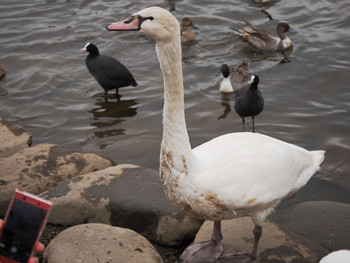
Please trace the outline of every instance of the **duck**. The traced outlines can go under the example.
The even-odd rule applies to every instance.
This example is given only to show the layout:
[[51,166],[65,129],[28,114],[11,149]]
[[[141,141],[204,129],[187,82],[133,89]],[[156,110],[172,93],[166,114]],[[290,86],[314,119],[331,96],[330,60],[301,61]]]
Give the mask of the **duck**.
[[346,263],[350,262],[350,250],[344,249],[336,251],[335,251],[322,258],[319,263]]
[[181,42],[184,43],[189,43],[195,41],[195,33],[188,27],[193,26],[193,22],[191,18],[189,17],[183,17],[181,23]]
[[138,85],[130,71],[121,63],[117,60],[109,56],[104,55],[100,55],[97,46],[92,43],[88,42],[79,52],[89,52],[86,58],[85,63],[89,71],[99,84],[104,90],[104,95],[107,96],[108,94],[108,90],[116,89],[116,96],[119,97],[119,88],[130,86],[136,87]]
[[243,128],[245,124],[245,117],[252,117],[252,131],[255,132],[254,117],[261,113],[264,107],[264,99],[258,86],[259,82],[259,76],[253,73],[250,80],[248,89],[244,89],[236,93],[234,108],[238,115],[242,118]]
[[[325,154],[324,150],[309,151],[303,148],[259,133],[243,132],[236,132],[218,136],[192,149],[186,125],[184,107],[184,93],[182,63],[182,53],[180,33],[180,25],[175,17],[169,11],[157,6],[152,6],[135,13],[126,19],[106,25],[106,29],[110,31],[137,31],[149,37],[155,41],[157,55],[163,77],[164,91],[163,122],[163,132],[160,150],[160,180],[167,198],[171,203],[189,216],[214,222],[212,237],[209,241],[193,243],[186,248],[179,258],[187,263],[202,262],[214,262],[219,258],[223,258],[229,262],[239,259],[243,259],[247,262],[255,262],[259,240],[262,234],[262,224],[267,217],[281,200],[297,191],[307,183],[315,172],[319,170]],[[221,220],[250,216],[255,226],[253,232],[255,237],[252,252],[244,254],[230,254],[222,257],[223,249],[222,243]]]
[[248,20],[244,18],[245,25],[242,30],[232,29],[236,32],[245,40],[254,46],[258,49],[264,51],[278,51],[290,48],[292,47],[292,41],[287,37],[286,32],[298,33],[290,27],[288,23],[284,22],[278,23],[277,27],[277,31],[278,37],[275,36],[271,33],[262,29],[258,28],[251,24]]
[[222,64],[219,73],[217,73],[217,76],[223,76],[222,80],[220,82],[220,89],[219,87],[220,92],[225,93],[230,93],[239,90],[248,85],[249,79],[250,58],[246,57],[240,63],[236,65],[230,70],[229,66],[226,64]]

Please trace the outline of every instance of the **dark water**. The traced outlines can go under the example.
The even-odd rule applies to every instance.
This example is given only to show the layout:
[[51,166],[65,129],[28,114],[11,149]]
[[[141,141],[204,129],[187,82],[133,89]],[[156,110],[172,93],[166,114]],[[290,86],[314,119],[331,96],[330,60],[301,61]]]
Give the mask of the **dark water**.
[[[215,76],[222,63],[236,64],[246,56],[252,57],[251,71],[260,76],[260,85],[265,98],[265,109],[256,119],[256,131],[311,149],[323,149],[327,151],[321,174],[311,180],[308,186],[297,193],[293,200],[330,200],[350,203],[350,73],[350,17],[350,6],[348,1],[321,0],[317,1],[274,1],[265,7],[274,19],[270,21],[254,1],[208,1],[198,0],[177,2],[159,1],[91,1],[22,1],[4,0],[0,6],[0,61],[7,69],[7,77],[0,84],[0,88],[8,90],[8,95],[1,97],[0,116],[21,125],[32,134],[34,144],[45,143],[56,143],[68,150],[93,152],[119,163],[132,163],[158,169],[163,99],[162,77],[156,56],[153,41],[135,32],[107,32],[104,27],[109,23],[120,20],[150,5],[158,5],[172,11],[179,20],[184,16],[191,16],[196,26],[197,43],[183,47],[183,61],[186,113],[187,123],[192,145],[197,145],[221,134],[242,130],[241,120],[233,109],[233,103],[224,99],[218,90],[219,79]],[[100,52],[117,58],[131,70],[140,86],[120,89],[121,101],[112,98],[107,101],[102,97],[103,91],[85,68],[85,54],[78,52],[87,42],[93,42],[100,48]],[[284,61],[281,53],[257,53],[234,34],[231,28],[241,28],[244,16],[256,25],[274,32],[278,21],[287,21],[298,33],[289,35],[295,45],[288,61]],[[245,128],[250,129],[250,119]]]

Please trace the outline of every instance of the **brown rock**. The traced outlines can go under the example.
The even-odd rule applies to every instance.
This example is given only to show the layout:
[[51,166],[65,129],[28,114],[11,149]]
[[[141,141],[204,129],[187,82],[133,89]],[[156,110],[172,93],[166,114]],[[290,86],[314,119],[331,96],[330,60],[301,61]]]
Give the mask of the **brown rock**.
[[8,157],[15,153],[20,151],[30,146],[32,142],[32,138],[30,134],[17,124],[6,121],[0,118],[0,158]]
[[[259,243],[258,252],[257,263],[292,263],[296,262],[301,263],[314,263],[319,261],[326,253],[326,251],[312,245],[292,234],[284,231],[278,226],[272,222],[266,221],[263,225],[263,229],[262,236]],[[252,248],[254,239],[252,231],[253,231],[254,225],[249,217],[244,217],[231,220],[226,220],[222,221],[223,246],[224,250],[223,255],[234,253],[249,253]],[[205,241],[211,239],[213,222],[207,220],[202,226],[198,233],[194,242]]]
[[82,262],[111,262],[120,263],[124,262],[133,263],[163,263],[162,259],[150,242],[145,238],[131,230],[102,224],[85,224],[69,228],[60,233],[51,241],[44,254],[44,262],[51,263]]
[[1,187],[0,198],[0,215],[4,214],[9,203],[15,188],[27,191],[33,194],[39,194],[53,187],[62,182],[79,175],[105,168],[112,165],[110,161],[96,155],[88,153],[64,153],[57,145],[47,144],[41,144],[23,150],[6,158],[0,158],[0,183]]

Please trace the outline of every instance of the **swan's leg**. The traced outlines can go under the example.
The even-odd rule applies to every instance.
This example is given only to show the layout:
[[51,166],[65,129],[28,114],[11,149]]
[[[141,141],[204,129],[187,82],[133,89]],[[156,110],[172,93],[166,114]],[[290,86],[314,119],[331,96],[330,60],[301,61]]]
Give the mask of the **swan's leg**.
[[252,128],[253,126],[252,131],[255,132],[255,128],[254,119],[254,115],[252,115]]
[[259,241],[262,234],[262,226],[255,225],[255,227],[253,231],[254,237],[254,243],[253,248],[251,252],[251,255],[255,258],[256,258],[257,250]]
[[231,254],[220,257],[219,263],[254,263],[256,258],[259,240],[262,234],[262,227],[257,225],[255,225],[255,227],[253,231],[254,237],[254,243],[253,248],[250,254],[246,253],[247,254]]
[[204,242],[194,243],[187,247],[182,254],[180,258],[184,263],[215,262],[223,252],[223,249],[221,241],[222,240],[221,227],[221,221],[214,221],[213,233],[211,240]]

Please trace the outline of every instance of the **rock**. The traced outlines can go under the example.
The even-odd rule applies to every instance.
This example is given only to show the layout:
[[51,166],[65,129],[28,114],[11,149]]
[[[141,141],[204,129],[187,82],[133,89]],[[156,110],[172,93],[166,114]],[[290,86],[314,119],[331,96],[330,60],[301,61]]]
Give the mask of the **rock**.
[[80,262],[107,262],[150,263],[159,263],[163,262],[162,258],[148,240],[132,230],[101,224],[84,224],[69,228],[58,234],[50,243],[46,249],[43,256],[44,262],[51,263]]
[[4,66],[1,64],[0,65],[0,80],[6,75],[6,71]]
[[296,205],[289,210],[286,217],[287,226],[291,231],[304,237],[312,241],[326,249],[332,251],[346,248],[349,249],[350,231],[350,204],[326,201],[308,201]]
[[0,117],[0,158],[8,157],[17,152],[29,147],[32,143],[32,139],[31,135],[18,125],[4,120]]
[[[272,222],[266,221],[263,225],[263,229],[262,236],[259,243],[258,252],[257,263],[290,263],[294,262],[303,263],[314,263],[319,261],[327,252],[322,249],[312,245],[292,234],[284,231],[278,226]],[[235,219],[222,221],[223,246],[224,250],[223,255],[234,253],[249,253],[252,248],[254,240],[253,231],[254,225],[249,217]],[[213,222],[207,220],[202,226],[197,235],[194,242],[206,241],[210,239],[212,234]]]
[[23,150],[6,158],[0,158],[0,184],[1,188],[0,197],[0,215],[4,215],[8,206],[13,193],[16,188],[27,191],[33,194],[39,194],[53,187],[62,182],[79,175],[105,168],[112,165],[110,161],[96,155],[88,153],[64,153],[57,145],[49,144],[41,144]]
[[166,245],[179,245],[186,238],[193,238],[201,225],[202,221],[190,218],[170,204],[167,200],[160,182],[158,171],[130,164],[123,164],[116,166],[107,168],[103,170],[94,172],[76,177],[66,182],[62,183],[53,189],[42,194],[41,196],[52,201],[54,205],[48,221],[53,224],[68,225],[74,225],[89,222],[98,222],[131,229],[141,234],[151,241]]

